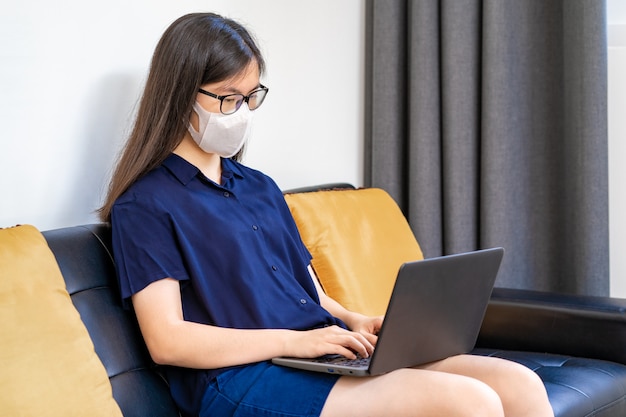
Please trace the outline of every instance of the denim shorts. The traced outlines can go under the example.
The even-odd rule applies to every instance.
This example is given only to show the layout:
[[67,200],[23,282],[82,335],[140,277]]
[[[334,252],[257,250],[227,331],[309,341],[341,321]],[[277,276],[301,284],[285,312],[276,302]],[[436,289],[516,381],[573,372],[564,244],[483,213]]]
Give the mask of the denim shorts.
[[219,375],[208,386],[202,402],[200,417],[310,417],[319,416],[327,398],[339,376],[299,370],[274,365],[270,362],[262,362],[229,370]]

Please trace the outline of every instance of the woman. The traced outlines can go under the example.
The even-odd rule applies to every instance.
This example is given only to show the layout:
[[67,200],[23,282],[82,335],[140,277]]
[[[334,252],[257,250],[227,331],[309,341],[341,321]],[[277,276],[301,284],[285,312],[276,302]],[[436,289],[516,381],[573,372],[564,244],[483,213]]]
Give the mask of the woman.
[[262,104],[269,90],[259,82],[265,66],[261,53],[247,31],[235,22],[214,14],[189,14],[178,19],[166,31],[157,45],[134,127],[113,176],[101,217],[112,224],[114,253],[123,298],[131,301],[153,361],[163,365],[175,400],[185,415],[216,416],[478,416],[552,416],[544,387],[536,375],[520,365],[499,359],[462,355],[414,369],[402,369],[379,377],[353,378],[307,372],[272,365],[269,359],[279,356],[312,357],[331,354],[370,356],[383,318],[373,318],[350,312],[324,294],[309,264],[310,255],[302,243],[280,190],[270,178],[237,162],[250,130],[252,112]]

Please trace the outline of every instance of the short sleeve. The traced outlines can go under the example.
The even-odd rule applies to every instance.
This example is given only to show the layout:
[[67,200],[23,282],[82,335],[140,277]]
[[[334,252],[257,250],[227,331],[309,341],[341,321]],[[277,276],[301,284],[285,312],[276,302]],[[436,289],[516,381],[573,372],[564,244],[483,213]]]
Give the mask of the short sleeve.
[[112,236],[112,246],[122,299],[127,299],[153,282],[166,278],[173,278],[179,280],[187,280],[188,276],[177,246],[173,225],[170,214],[155,202],[136,193],[122,197],[114,206],[111,214]]

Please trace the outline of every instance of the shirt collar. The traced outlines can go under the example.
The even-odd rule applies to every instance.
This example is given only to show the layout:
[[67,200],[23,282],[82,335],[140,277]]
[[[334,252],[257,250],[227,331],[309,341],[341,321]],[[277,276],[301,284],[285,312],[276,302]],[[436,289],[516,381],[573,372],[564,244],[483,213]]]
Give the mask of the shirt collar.
[[[198,168],[183,158],[176,154],[172,153],[163,161],[162,165],[168,169],[185,187],[193,178],[199,175],[204,177]],[[222,174],[223,182],[225,183],[233,177],[244,178],[241,168],[238,163],[230,159],[226,159],[222,158]]]
[[226,159],[222,158],[222,177],[226,180],[232,178],[238,178],[243,179],[244,175],[240,164],[231,159]]

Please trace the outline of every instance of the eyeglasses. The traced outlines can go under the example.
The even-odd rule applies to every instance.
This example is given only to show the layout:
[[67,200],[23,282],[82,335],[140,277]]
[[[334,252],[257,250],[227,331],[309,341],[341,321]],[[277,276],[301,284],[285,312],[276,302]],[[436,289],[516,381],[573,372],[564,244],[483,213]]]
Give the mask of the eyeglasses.
[[260,85],[260,88],[253,91],[247,96],[240,94],[233,94],[221,96],[215,94],[207,91],[200,88],[198,91],[201,93],[214,98],[220,100],[220,112],[225,115],[229,115],[235,113],[245,101],[251,111],[256,109],[261,106],[269,90],[266,86]]

